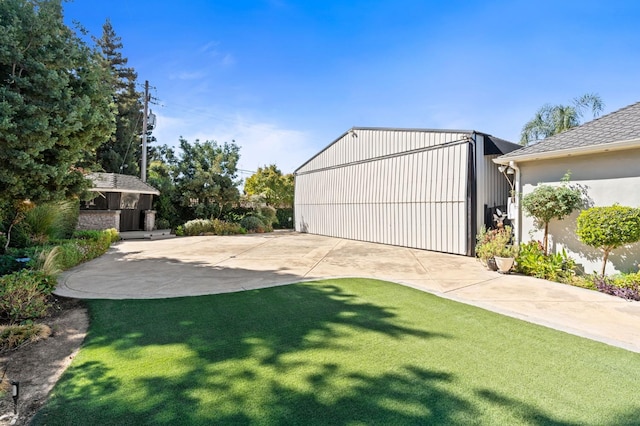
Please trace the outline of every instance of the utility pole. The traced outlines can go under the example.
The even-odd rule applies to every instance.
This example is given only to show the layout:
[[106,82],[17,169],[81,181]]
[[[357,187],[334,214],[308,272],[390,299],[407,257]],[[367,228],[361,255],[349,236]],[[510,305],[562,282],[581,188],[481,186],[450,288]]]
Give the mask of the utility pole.
[[144,105],[143,119],[142,130],[142,140],[141,171],[141,180],[146,183],[147,153],[147,141],[148,113],[149,91],[149,84],[148,80],[145,80]]

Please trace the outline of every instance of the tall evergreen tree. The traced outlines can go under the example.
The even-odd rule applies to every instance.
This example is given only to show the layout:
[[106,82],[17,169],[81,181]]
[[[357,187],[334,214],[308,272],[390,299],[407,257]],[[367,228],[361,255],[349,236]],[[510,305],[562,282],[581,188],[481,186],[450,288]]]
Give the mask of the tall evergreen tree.
[[116,128],[110,139],[100,146],[97,152],[97,163],[104,171],[134,175],[138,175],[141,155],[139,147],[139,141],[142,122],[142,107],[141,100],[142,94],[136,91],[137,74],[133,68],[127,66],[128,60],[122,54],[123,43],[117,34],[108,18],[103,26],[102,38],[94,39],[103,58],[103,65],[108,71],[110,75],[109,82],[111,86],[113,100],[117,108],[116,123]]
[[98,54],[91,50],[63,21],[61,0],[1,0],[0,5],[0,214],[0,222],[14,223],[26,199],[36,203],[64,198],[79,194],[89,183],[77,167],[81,160],[94,154],[96,148],[114,132],[114,116],[104,69],[100,66]]

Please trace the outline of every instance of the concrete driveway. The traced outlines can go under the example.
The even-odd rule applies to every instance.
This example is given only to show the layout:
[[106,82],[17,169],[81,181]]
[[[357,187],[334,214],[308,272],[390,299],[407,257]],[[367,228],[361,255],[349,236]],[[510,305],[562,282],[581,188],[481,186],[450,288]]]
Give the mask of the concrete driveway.
[[291,232],[234,236],[187,237],[153,241],[129,240],[117,243],[106,255],[64,273],[54,294],[72,298],[133,299],[163,298],[212,294],[247,290],[334,277],[367,277],[391,281],[455,300],[634,351],[640,352],[640,302],[630,302],[596,292],[524,276],[499,274],[485,269],[474,259],[461,256]]

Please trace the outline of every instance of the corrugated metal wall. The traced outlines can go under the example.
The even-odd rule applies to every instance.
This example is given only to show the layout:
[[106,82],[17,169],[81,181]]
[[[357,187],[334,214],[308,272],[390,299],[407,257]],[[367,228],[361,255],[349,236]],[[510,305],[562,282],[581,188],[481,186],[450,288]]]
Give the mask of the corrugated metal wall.
[[485,219],[484,212],[485,206],[489,208],[502,207],[506,207],[507,199],[510,194],[510,188],[508,182],[503,174],[499,172],[498,167],[492,160],[500,156],[500,154],[488,155],[484,155],[484,136],[478,134],[476,140],[477,153],[476,172],[476,192],[477,214],[476,233],[485,223]]
[[354,129],[354,133],[346,134],[296,171],[295,201],[296,231],[459,254],[467,254],[468,221],[467,184],[469,168],[468,133],[374,129]]

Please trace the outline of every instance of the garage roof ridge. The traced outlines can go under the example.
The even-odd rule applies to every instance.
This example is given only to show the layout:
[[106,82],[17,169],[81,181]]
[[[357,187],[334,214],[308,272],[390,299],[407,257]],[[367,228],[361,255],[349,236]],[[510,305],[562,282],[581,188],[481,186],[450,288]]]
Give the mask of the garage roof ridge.
[[353,126],[347,130],[313,156],[306,161],[304,163],[294,170],[294,175],[301,169],[333,145],[339,141],[351,132],[361,130],[395,131],[418,132],[447,133],[458,133],[467,135],[480,134],[478,135],[488,136],[495,140],[509,144],[514,144],[508,141],[491,135],[491,134],[474,130],[446,129],[416,128],[404,128],[382,127]]
[[[401,131],[422,132],[445,133],[456,133],[471,134],[475,133],[484,134],[484,133],[473,130],[449,129],[420,128],[386,127],[376,127],[358,126],[354,126],[348,130],[345,134],[349,133],[349,131],[356,130],[370,130],[393,131]],[[343,134],[341,137],[345,135]]]

